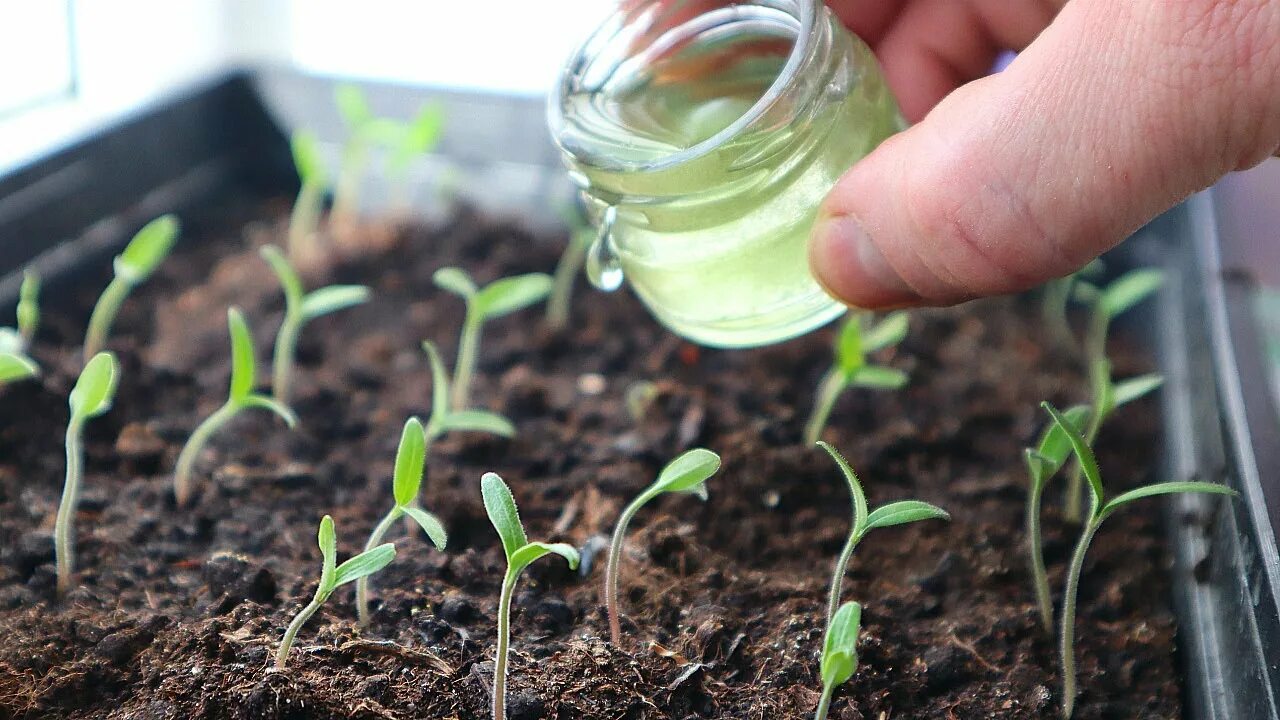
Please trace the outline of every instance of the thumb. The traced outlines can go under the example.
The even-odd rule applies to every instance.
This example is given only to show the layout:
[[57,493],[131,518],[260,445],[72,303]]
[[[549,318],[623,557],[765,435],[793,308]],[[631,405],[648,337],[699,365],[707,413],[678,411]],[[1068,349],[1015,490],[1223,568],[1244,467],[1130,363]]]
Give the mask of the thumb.
[[961,87],[937,105],[921,123],[890,139],[846,173],[823,202],[810,244],[810,260],[815,276],[833,295],[851,304],[867,308],[954,303],[975,297],[1023,290],[1077,269],[1164,210],[1232,170],[1257,164],[1280,147],[1280,4],[1266,0],[1188,0],[1178,3],[1077,0],[1068,3],[1054,21],[1005,71]]

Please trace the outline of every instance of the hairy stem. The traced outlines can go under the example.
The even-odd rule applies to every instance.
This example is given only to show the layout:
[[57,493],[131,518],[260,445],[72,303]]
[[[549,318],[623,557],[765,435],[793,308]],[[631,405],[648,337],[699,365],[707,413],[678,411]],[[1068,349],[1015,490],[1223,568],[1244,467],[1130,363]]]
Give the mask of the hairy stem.
[[174,487],[176,502],[179,507],[185,507],[191,498],[194,466],[209,439],[239,412],[240,406],[232,402],[228,401],[199,425],[190,437],[180,454],[175,468]]
[[854,550],[861,539],[862,535],[858,528],[854,528],[851,533],[835,565],[831,586],[829,590],[828,609],[826,620],[828,629],[839,607],[843,581]]
[[1053,611],[1051,597],[1043,554],[1041,524],[1042,499],[1044,482],[1033,476],[1026,504],[1026,516],[1025,520],[1030,566],[1039,613],[1046,632],[1052,633],[1053,625]]
[[131,283],[118,276],[113,278],[100,297],[91,314],[83,348],[83,358],[86,363],[105,347],[111,327],[123,302],[133,287]]
[[518,577],[518,572],[514,573],[509,570],[505,576],[501,590],[498,612],[497,643],[493,689],[493,720],[505,720],[506,702],[506,681],[509,647],[511,601],[515,584]]
[[322,211],[324,196],[323,186],[315,183],[303,183],[291,212],[288,229],[288,253],[290,260],[296,263],[304,259],[313,259],[315,254],[314,237],[317,231]]
[[472,309],[470,301],[468,301],[467,313],[460,336],[458,355],[452,383],[452,409],[460,412],[468,408],[470,400],[470,387],[476,361],[483,320]]
[[274,399],[283,405],[289,406],[291,384],[291,373],[296,352],[296,344],[302,324],[301,318],[293,317],[293,313],[287,312],[278,333],[273,353],[272,391]]
[[814,410],[809,420],[806,424],[804,434],[804,441],[806,445],[812,445],[819,440],[822,432],[825,428],[835,403],[844,388],[843,378],[834,367],[824,376],[818,387]]
[[1076,605],[1080,579],[1087,550],[1102,521],[1095,515],[1085,527],[1082,533],[1072,557],[1066,580],[1063,602],[1060,639],[1060,657],[1063,685],[1062,698],[1063,718],[1068,719],[1072,717],[1077,690],[1074,645]]
[[[1082,482],[1082,469],[1077,459],[1072,464],[1068,472],[1068,484],[1066,492],[1064,516],[1070,522],[1078,524],[1081,520],[1083,487]],[[1095,398],[1088,425],[1085,429],[1084,438],[1086,444],[1092,447],[1096,440],[1106,416],[1105,408],[1101,408],[1101,398]]]
[[[395,506],[385,515],[373,530],[364,548],[364,552],[369,552],[381,544],[386,533],[403,513],[399,506]],[[364,627],[368,625],[370,618],[368,606],[368,595],[371,576],[365,576],[357,579],[356,590],[356,601],[359,626]]]
[[819,704],[815,714],[815,720],[826,720],[834,690],[834,686],[827,684],[823,688]]
[[619,581],[621,556],[627,527],[638,510],[652,496],[647,493],[642,493],[621,514],[611,540],[605,575],[605,601],[611,639],[615,646],[620,646],[621,639],[620,616],[618,607],[619,601]]
[[571,300],[576,278],[581,271],[586,257],[587,244],[579,241],[577,234],[571,232],[569,242],[560,258],[553,275],[553,290],[547,302],[546,311],[546,320],[551,329],[560,330],[568,325]]
[[292,646],[300,629],[314,614],[320,608],[324,600],[318,591],[316,596],[295,617],[288,627],[282,639],[276,655],[275,666],[276,670],[283,670]]
[[55,533],[55,544],[57,591],[60,596],[70,590],[74,571],[74,519],[79,499],[82,476],[83,457],[81,439],[82,422],[78,419],[73,418],[67,427],[65,444],[66,450],[66,473],[63,493],[56,516]]

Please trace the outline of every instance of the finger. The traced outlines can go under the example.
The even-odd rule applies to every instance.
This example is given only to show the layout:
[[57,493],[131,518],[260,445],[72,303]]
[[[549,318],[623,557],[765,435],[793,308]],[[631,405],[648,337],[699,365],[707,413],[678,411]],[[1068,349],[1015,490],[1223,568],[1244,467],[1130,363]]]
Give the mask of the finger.
[[1022,290],[1071,271],[1115,244],[1159,212],[1231,170],[1260,162],[1280,146],[1280,4],[1263,0],[1116,3],[1105,0],[1075,0],[1005,72],[966,85],[946,98],[918,125],[890,139],[851,170],[838,183],[824,203],[809,251],[815,276],[837,297],[861,307],[953,303],[974,297]]

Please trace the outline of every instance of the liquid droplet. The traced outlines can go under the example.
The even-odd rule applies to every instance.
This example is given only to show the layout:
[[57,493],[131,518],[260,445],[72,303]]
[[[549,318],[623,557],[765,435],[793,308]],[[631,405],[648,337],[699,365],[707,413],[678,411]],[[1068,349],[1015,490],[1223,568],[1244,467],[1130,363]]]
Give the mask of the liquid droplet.
[[612,229],[616,216],[616,209],[611,206],[604,212],[597,235],[589,250],[586,265],[586,272],[589,280],[596,288],[608,292],[617,290],[625,280],[620,258],[614,244]]

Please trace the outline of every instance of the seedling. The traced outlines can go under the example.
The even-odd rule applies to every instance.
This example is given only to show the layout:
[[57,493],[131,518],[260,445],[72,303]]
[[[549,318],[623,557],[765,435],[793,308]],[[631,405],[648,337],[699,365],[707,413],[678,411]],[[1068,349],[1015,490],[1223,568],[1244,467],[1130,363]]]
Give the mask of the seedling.
[[549,327],[555,330],[561,330],[568,325],[571,301],[576,279],[582,273],[588,249],[598,234],[595,229],[589,225],[577,210],[570,206],[563,209],[561,215],[569,229],[569,239],[554,271],[553,288],[546,307],[546,319]]
[[853,523],[846,543],[836,563],[829,592],[827,622],[830,627],[839,606],[843,581],[854,550],[865,535],[871,530],[916,522],[928,519],[950,520],[947,512],[931,504],[916,500],[907,500],[888,503],[872,511],[868,511],[868,503],[857,475],[841,454],[831,445],[821,441],[816,443],[825,450],[837,464],[849,487],[853,508]]
[[86,361],[104,348],[112,325],[122,304],[134,287],[145,281],[168,255],[177,239],[179,231],[179,222],[174,215],[165,215],[145,225],[132,239],[121,254],[114,259],[114,277],[98,300],[90,317],[84,345],[84,357]]
[[360,185],[367,165],[370,146],[378,129],[375,120],[362,90],[355,85],[343,84],[335,89],[335,103],[350,134],[342,150],[342,159],[335,190],[333,216],[341,222],[348,223],[358,215]]
[[18,335],[24,351],[30,348],[39,325],[40,313],[39,306],[40,276],[34,272],[27,269],[24,273],[19,292],[19,299],[16,309]]
[[[1043,490],[1047,482],[1055,475],[1071,454],[1071,448],[1068,438],[1056,424],[1051,423],[1042,434],[1036,448],[1024,448],[1024,459],[1028,470],[1029,484],[1025,518],[1030,566],[1038,609],[1046,632],[1052,633],[1053,623],[1053,609],[1043,555],[1041,527],[1040,521]],[[1077,430],[1085,425],[1090,415],[1090,409],[1086,406],[1074,406],[1062,414]]]
[[336,534],[333,520],[328,514],[321,519],[318,534],[318,543],[323,559],[321,576],[314,597],[293,619],[282,638],[276,655],[275,670],[283,670],[292,646],[300,629],[324,603],[339,586],[368,577],[381,570],[394,560],[396,552],[392,544],[383,544],[369,549],[349,559],[340,565],[336,565]]
[[63,492],[55,521],[55,553],[58,594],[62,595],[71,589],[74,570],[74,521],[80,494],[83,463],[82,430],[86,421],[101,415],[110,409],[118,385],[119,366],[115,356],[107,351],[96,355],[86,364],[69,396],[70,415],[65,438],[66,460],[66,473]]
[[720,457],[715,453],[706,449],[698,448],[683,453],[663,468],[655,481],[638,495],[622,512],[612,537],[605,575],[604,595],[612,642],[616,645],[621,645],[620,615],[618,611],[620,562],[626,529],[637,512],[651,500],[665,493],[684,493],[693,495],[704,501],[708,498],[705,482],[720,468]]
[[27,354],[39,323],[38,293],[40,284],[38,275],[31,271],[26,271],[20,286],[16,328],[0,327],[0,385],[17,380],[26,379],[38,375],[39,368],[32,358]]
[[1048,282],[1042,287],[1041,311],[1042,321],[1053,339],[1061,348],[1070,349],[1075,347],[1075,341],[1067,315],[1067,308],[1077,282],[1094,277],[1103,272],[1102,260],[1094,260],[1077,272]]
[[869,364],[867,356],[872,352],[898,344],[904,339],[909,328],[908,314],[900,311],[889,314],[877,324],[868,328],[869,317],[862,313],[853,313],[844,323],[834,346],[835,363],[824,376],[817,390],[815,408],[805,428],[804,438],[806,445],[818,442],[837,399],[847,388],[860,387],[881,390],[896,390],[904,386],[909,379],[904,372],[887,366]]
[[[393,507],[374,528],[365,546],[366,553],[381,544],[386,533],[398,519],[406,516],[418,525],[439,550],[445,550],[447,534],[443,525],[436,516],[414,505],[423,476],[427,451],[427,442],[423,426],[417,418],[411,418],[405,423],[395,460],[393,479]],[[360,626],[366,626],[369,621],[368,598],[370,581],[367,576],[358,580],[356,588],[356,600]]]
[[317,137],[309,130],[298,130],[290,140],[293,159],[300,181],[300,189],[291,212],[288,229],[288,253],[295,262],[316,257],[315,236],[318,230],[326,192],[329,186],[329,179],[324,167]]
[[468,409],[459,410],[450,408],[450,384],[441,356],[433,343],[424,340],[422,347],[427,354],[432,376],[432,412],[424,430],[428,449],[434,440],[451,431],[466,431],[483,432],[509,438],[515,434],[515,429],[511,422],[502,416],[492,412]]
[[305,293],[301,280],[282,252],[272,244],[261,248],[261,255],[269,264],[277,276],[285,295],[285,315],[277,335],[273,356],[272,392],[276,402],[287,406],[290,398],[291,376],[299,333],[306,323],[319,317],[366,302],[371,294],[367,287],[354,285],[334,285],[318,289],[310,293]]
[[481,479],[482,496],[488,517],[501,538],[508,566],[503,580],[498,611],[497,643],[493,689],[493,720],[505,720],[506,703],[505,692],[509,645],[511,601],[515,585],[522,571],[531,563],[549,554],[558,554],[566,560],[571,570],[577,570],[580,555],[572,546],[562,543],[529,542],[522,525],[510,490],[499,476],[493,473],[485,473]]
[[1223,485],[1205,482],[1170,482],[1153,484],[1125,492],[1107,501],[1097,461],[1089,444],[1070,420],[1046,402],[1041,405],[1051,416],[1055,424],[1066,436],[1087,481],[1090,501],[1089,514],[1071,559],[1067,575],[1063,603],[1060,634],[1060,655],[1063,679],[1062,707],[1064,719],[1072,716],[1077,689],[1074,649],[1075,615],[1079,583],[1086,553],[1093,538],[1104,521],[1118,510],[1137,500],[1156,496],[1191,492],[1235,496],[1235,491]]
[[481,331],[485,322],[528,307],[546,298],[551,291],[553,282],[551,277],[543,273],[533,273],[499,279],[480,289],[464,270],[454,267],[447,267],[436,271],[432,279],[438,287],[462,297],[466,304],[466,313],[460,337],[457,363],[454,370],[452,389],[452,406],[455,411],[464,410],[469,404],[470,386],[477,358]]
[[239,309],[233,307],[228,310],[228,322],[231,344],[232,364],[228,400],[217,410],[197,426],[179,455],[175,470],[174,485],[175,497],[179,507],[185,507],[191,498],[194,465],[209,439],[245,409],[256,408],[269,410],[283,419],[291,429],[298,420],[291,409],[267,396],[253,392],[256,382],[256,364],[250,331]]
[[387,178],[392,187],[392,194],[398,207],[407,208],[409,204],[409,170],[414,159],[432,152],[439,142],[443,130],[445,115],[443,105],[433,101],[422,106],[418,114],[412,121],[404,123],[389,119],[375,119],[370,132],[389,150],[386,167]]
[[861,607],[859,603],[851,601],[843,604],[831,619],[825,635],[823,652],[820,663],[820,672],[823,688],[819,704],[815,716],[815,720],[826,720],[830,704],[835,688],[849,680],[858,668],[857,640],[860,633]]

